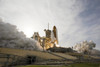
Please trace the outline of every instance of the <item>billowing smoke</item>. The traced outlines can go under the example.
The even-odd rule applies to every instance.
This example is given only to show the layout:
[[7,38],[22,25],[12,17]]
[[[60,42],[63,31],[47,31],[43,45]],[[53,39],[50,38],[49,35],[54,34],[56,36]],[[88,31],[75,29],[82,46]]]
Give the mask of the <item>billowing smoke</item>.
[[30,38],[26,38],[25,34],[22,32],[20,32],[17,30],[15,25],[12,25],[8,23],[4,23],[0,18],[0,47],[4,47],[13,48],[24,49],[37,50],[41,50],[42,49],[40,45],[39,46],[38,42]]
[[95,48],[96,44],[91,40],[88,42],[89,41],[84,41],[80,43],[78,43],[74,46],[74,50],[78,51],[80,53],[91,53],[92,49]]

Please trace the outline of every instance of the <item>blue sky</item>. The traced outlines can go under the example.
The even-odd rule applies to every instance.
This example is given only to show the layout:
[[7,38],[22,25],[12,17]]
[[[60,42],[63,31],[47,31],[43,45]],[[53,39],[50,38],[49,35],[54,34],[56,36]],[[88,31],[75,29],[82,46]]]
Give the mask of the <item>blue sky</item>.
[[44,31],[45,28],[47,28],[48,22],[49,22],[51,30],[54,25],[57,27],[58,31],[59,45],[61,46],[70,47],[74,46],[75,43],[78,43],[85,40],[92,40],[97,44],[96,47],[96,48],[100,50],[100,4],[100,0],[0,0],[0,18],[7,23],[7,22],[17,26],[17,27],[19,31],[23,31],[26,35],[27,37],[31,37],[32,36],[34,32],[40,32],[38,33],[42,36],[45,36]]
[[100,13],[99,15],[100,11],[100,0],[86,0],[84,1],[83,1],[85,8],[85,10],[80,13],[79,16],[80,18],[81,16],[82,21],[82,25],[83,29],[88,30],[84,33],[87,35],[87,40],[91,40],[90,39],[94,41],[97,45],[97,48],[100,49],[100,37],[99,39],[100,35],[99,32],[100,34]]

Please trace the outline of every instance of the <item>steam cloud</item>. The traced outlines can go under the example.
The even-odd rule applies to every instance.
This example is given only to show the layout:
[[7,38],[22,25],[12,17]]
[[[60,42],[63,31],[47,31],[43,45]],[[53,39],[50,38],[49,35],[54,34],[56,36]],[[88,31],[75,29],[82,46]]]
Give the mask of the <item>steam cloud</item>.
[[89,52],[93,51],[92,50],[96,45],[91,39],[88,43],[88,41],[84,41],[80,43],[78,43],[74,46],[74,50],[78,51],[80,53],[84,53],[85,51]]
[[15,25],[12,25],[8,23],[4,23],[0,18],[0,47],[4,47],[13,48],[25,49],[36,50],[41,50],[42,49],[40,45],[39,46],[38,42],[30,38],[26,38],[25,34],[22,32],[20,32],[17,30]]

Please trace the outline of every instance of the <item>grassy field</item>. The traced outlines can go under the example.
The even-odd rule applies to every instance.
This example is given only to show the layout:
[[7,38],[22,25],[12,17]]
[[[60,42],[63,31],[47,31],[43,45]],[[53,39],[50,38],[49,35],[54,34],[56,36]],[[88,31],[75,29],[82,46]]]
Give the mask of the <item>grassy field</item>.
[[[38,60],[41,60],[42,57],[42,61],[44,61],[44,62],[41,62],[39,63],[42,64],[40,63],[45,64],[52,64],[51,66],[49,65],[32,65],[22,66],[18,66],[16,67],[100,67],[100,64],[95,64],[91,63],[93,64],[85,63],[77,64],[73,64],[65,66],[61,66],[61,65],[59,66],[55,65],[57,66],[53,65],[54,64],[59,64],[57,63],[61,64],[65,63],[63,64],[69,64],[74,62],[72,61],[68,61],[70,60],[66,61],[68,60],[64,61],[61,59],[70,59],[75,61],[76,59],[77,61],[77,56],[83,56],[85,58],[89,58],[89,56],[87,55],[83,55],[76,53],[53,53],[55,52],[49,53],[48,52],[36,51],[26,50],[18,49],[4,48],[0,48],[0,53],[6,54],[15,55],[23,57],[28,56],[26,55],[34,56],[38,57]],[[4,58],[0,58],[0,62],[3,62],[7,60]],[[92,55],[92,58],[100,59],[100,56],[99,58],[97,57],[93,57]],[[51,59],[53,60],[51,61],[46,61],[43,60],[50,60]],[[1,66],[3,65],[1,64],[0,64]]]
[[[27,56],[36,56],[37,58],[36,58],[38,61],[44,61],[44,62],[41,62],[39,64],[56,64],[56,63],[59,63],[60,64],[60,63],[73,63],[72,61],[64,61],[64,62],[58,62],[61,61],[66,58],[68,59],[68,58],[73,60],[76,59],[76,58],[70,55],[67,55],[62,53],[54,53],[54,54],[48,53],[48,52],[42,52],[42,51],[23,50],[24,49],[0,48],[0,53],[1,53],[1,56],[2,54],[5,54],[5,55],[2,55],[5,56],[6,54],[9,54],[9,55],[16,55],[20,57],[24,58],[24,57],[27,57]],[[0,62],[2,62],[2,63],[0,63],[1,66],[4,65],[4,64],[7,61],[7,58],[3,58],[2,57],[0,58]],[[13,60],[11,58],[9,58],[9,63],[11,63],[16,60],[16,61],[19,59],[18,57],[15,60]],[[45,60],[51,60],[51,61],[45,61]],[[59,56],[57,56],[58,54]],[[54,60],[52,61],[52,60]],[[57,61],[55,62],[55,61]],[[56,55],[55,54],[56,54]],[[20,63],[20,62],[19,63]],[[38,63],[37,64],[38,64]]]
[[67,59],[69,59],[76,60],[77,58],[73,56],[63,53],[53,53],[55,54],[63,57]]
[[[39,57],[43,59],[51,59],[62,60],[63,58],[53,55],[47,52],[35,51],[28,50],[18,49],[4,48],[0,48],[0,53],[9,54],[21,56],[24,56],[22,57],[29,55],[33,55],[37,57]],[[61,56],[65,58],[74,60],[77,59],[76,57],[62,53],[53,53],[60,56]]]
[[39,57],[43,59],[54,59],[61,60],[62,58],[55,56],[46,52],[37,51],[25,50],[21,49],[17,49],[5,48],[0,48],[0,53],[9,54],[16,55],[24,57],[28,55],[31,55]]
[[33,65],[21,66],[16,66],[19,67],[100,67],[100,64],[88,63],[81,63],[79,64],[74,64],[63,66],[65,65]]

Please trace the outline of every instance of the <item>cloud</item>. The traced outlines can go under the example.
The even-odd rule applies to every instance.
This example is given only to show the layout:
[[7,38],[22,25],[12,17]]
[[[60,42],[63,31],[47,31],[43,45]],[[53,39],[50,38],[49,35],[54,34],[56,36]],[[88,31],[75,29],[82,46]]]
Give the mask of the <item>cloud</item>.
[[85,6],[85,10],[82,12],[81,12],[79,16],[82,22],[83,22],[82,25],[82,29],[83,27],[85,31],[86,29],[86,33],[84,34],[88,37],[85,39],[90,40],[90,39],[93,40],[95,43],[96,41],[97,47],[96,48],[100,50],[100,44],[99,46],[100,42],[99,43],[100,37],[99,39],[100,35],[99,32],[100,34],[99,29],[100,31],[100,14],[99,16],[100,8],[100,4],[99,3],[100,1],[98,0],[91,1],[89,0],[87,1],[82,2],[86,4],[83,5]]

